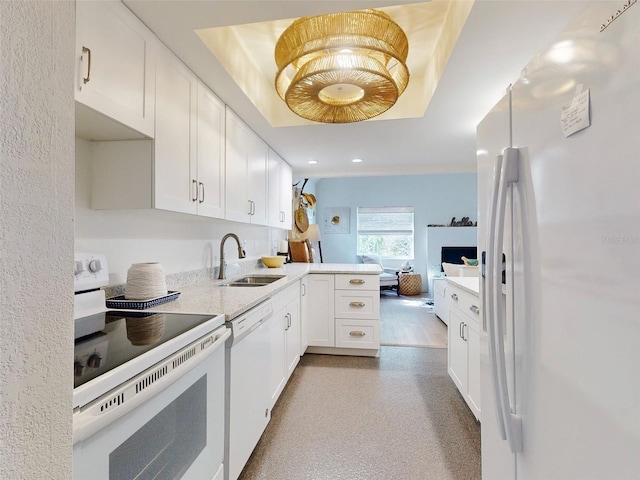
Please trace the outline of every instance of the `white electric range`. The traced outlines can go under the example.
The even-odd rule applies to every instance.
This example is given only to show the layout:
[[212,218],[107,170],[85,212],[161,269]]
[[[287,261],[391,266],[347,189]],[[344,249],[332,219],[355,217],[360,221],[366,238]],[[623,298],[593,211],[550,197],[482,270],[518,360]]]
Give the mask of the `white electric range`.
[[125,479],[142,478],[198,480],[223,479],[225,356],[224,345],[231,334],[224,324],[224,316],[150,312],[138,310],[108,310],[105,305],[105,293],[101,288],[109,283],[106,257],[96,254],[75,254],[75,326],[73,416],[73,455],[74,479]]

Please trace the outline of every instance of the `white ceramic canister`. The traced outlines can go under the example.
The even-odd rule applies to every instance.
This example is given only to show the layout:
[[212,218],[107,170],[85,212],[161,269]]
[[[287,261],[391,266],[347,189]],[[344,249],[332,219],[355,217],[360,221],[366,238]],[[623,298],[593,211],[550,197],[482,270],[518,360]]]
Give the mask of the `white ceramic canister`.
[[125,298],[133,300],[149,300],[167,295],[167,288],[164,270],[161,264],[157,262],[151,262],[147,263],[142,263],[132,264],[127,273],[127,282],[125,288]]

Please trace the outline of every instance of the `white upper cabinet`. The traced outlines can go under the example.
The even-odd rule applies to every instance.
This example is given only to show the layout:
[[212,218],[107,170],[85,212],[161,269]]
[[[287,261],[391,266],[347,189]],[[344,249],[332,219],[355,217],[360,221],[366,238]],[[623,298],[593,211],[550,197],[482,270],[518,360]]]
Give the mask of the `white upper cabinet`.
[[268,153],[268,145],[254,133],[237,115],[227,108],[226,115],[226,159],[225,163],[226,173],[226,212],[225,219],[261,225],[268,225],[268,201],[267,197],[268,185],[267,169]]
[[276,152],[269,148],[268,176],[269,182],[269,225],[273,227],[281,228],[289,230],[292,226],[292,169]]
[[155,208],[186,213],[197,213],[198,187],[196,176],[196,141],[195,130],[197,110],[197,77],[188,69],[166,48],[158,52],[156,72],[156,134],[154,148],[155,172],[155,195],[154,204]]
[[198,185],[197,204],[197,213],[202,216],[224,219],[225,213],[225,104],[209,90],[200,80],[198,84],[197,119],[197,148],[196,152],[197,164],[196,176]]
[[76,1],[76,53],[77,69],[75,83],[76,115],[76,132],[80,137],[97,140],[117,140],[154,137],[155,81],[155,36],[119,1]]
[[224,165],[224,126],[225,106],[182,62],[163,47],[158,53],[156,76],[156,133],[154,154],[155,158],[155,208],[187,213],[216,218],[224,218],[225,192]]
[[224,156],[224,104],[176,57],[163,45],[157,44],[155,140],[93,142],[93,174],[92,207],[98,209],[129,208],[153,208],[216,218],[224,218],[225,191]]

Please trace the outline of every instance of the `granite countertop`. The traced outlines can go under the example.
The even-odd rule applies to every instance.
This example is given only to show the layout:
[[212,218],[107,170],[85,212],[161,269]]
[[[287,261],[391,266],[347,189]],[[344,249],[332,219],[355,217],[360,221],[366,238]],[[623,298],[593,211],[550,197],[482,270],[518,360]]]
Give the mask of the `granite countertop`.
[[176,300],[144,310],[151,312],[169,312],[192,313],[209,315],[224,314],[227,321],[242,314],[308,274],[312,273],[331,274],[379,274],[383,271],[378,265],[364,264],[298,263],[289,263],[280,268],[260,268],[242,273],[241,277],[248,275],[265,275],[274,276],[285,275],[284,277],[268,285],[259,287],[231,287],[221,285],[233,279],[220,280],[214,279],[179,288],[180,295]]
[[466,291],[477,296],[479,293],[479,277],[444,277],[450,283],[461,288]]

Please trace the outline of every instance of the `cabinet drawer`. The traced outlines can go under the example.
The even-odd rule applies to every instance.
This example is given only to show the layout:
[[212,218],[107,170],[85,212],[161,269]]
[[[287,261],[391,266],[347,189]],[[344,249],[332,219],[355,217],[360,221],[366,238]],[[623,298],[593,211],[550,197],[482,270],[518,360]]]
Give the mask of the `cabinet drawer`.
[[450,285],[447,286],[446,293],[446,297],[449,307],[457,309],[468,317],[476,322],[480,322],[480,311],[479,307],[480,305],[478,296],[476,296],[468,292],[454,286]]
[[378,349],[380,345],[379,334],[379,321],[373,320],[336,319],[336,347],[370,349]]
[[354,290],[375,291],[379,291],[379,275],[337,274],[339,275],[335,275],[335,290]]
[[337,290],[335,293],[335,318],[341,318],[364,319],[379,319],[379,292],[370,292],[366,291],[358,292]]

